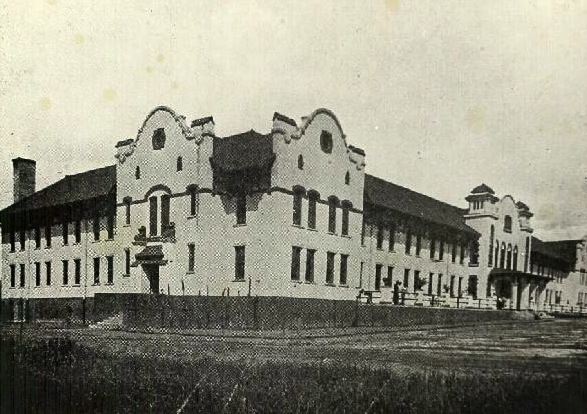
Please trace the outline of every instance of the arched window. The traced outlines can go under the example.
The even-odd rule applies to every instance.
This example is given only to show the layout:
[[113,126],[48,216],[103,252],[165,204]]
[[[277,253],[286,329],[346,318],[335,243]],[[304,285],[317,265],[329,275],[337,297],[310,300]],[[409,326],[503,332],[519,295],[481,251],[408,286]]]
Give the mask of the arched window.
[[345,175],[345,183],[346,185],[350,185],[350,173],[348,170]]
[[511,216],[507,215],[504,218],[504,232],[506,232],[511,233],[512,229],[512,220]]
[[490,232],[489,246],[488,259],[488,265],[490,268],[493,264],[493,255],[494,237],[495,229],[494,225],[491,225]]
[[349,225],[349,211],[351,207],[352,209],[352,203],[346,200],[341,203],[342,207],[342,216],[341,233],[344,237],[348,235]]
[[503,269],[505,265],[506,247],[504,242],[502,242],[501,246],[500,259],[499,264],[500,262],[499,268]]
[[496,238],[495,245],[494,262],[494,267],[496,268],[498,267],[499,259],[499,242]]
[[524,267],[524,272],[528,272],[528,263],[530,251],[530,239],[528,236],[526,239],[525,248]]
[[338,199],[334,196],[330,196],[328,200],[329,207],[328,230],[329,233],[335,233],[336,231],[336,208],[338,203]]
[[512,248],[511,244],[508,243],[507,250],[507,258],[506,262],[507,266],[507,270],[511,270],[512,262]]
[[517,271],[518,257],[518,249],[517,244],[515,247],[514,245],[513,256],[513,270],[516,271]]
[[308,190],[308,216],[307,225],[309,229],[316,230],[316,210],[317,202],[320,198],[320,194],[314,190]]
[[304,166],[304,160],[302,155],[300,154],[297,161],[298,169],[303,170]]
[[140,179],[141,177],[141,173],[140,168],[138,165],[135,170],[135,179]]
[[305,191],[303,187],[295,186],[293,189],[293,225],[301,226],[302,220],[302,202]]
[[182,171],[183,169],[183,161],[181,156],[180,155],[177,159],[176,167],[177,171]]

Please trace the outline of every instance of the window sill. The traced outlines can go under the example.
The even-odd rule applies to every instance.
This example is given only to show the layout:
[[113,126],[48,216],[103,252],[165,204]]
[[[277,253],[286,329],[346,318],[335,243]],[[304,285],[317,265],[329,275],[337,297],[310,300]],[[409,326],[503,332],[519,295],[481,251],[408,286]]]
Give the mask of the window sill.
[[349,285],[347,284],[339,284],[338,287],[345,288],[349,288]]
[[112,286],[115,284],[112,282],[108,283],[105,283],[105,286]]
[[105,240],[106,241],[114,241],[115,240],[114,237],[110,237]]
[[317,229],[316,228],[308,227],[307,226],[307,230],[308,230],[312,231],[317,232]]
[[301,224],[292,224],[292,227],[301,229],[305,229],[304,228]]
[[125,227],[131,227],[130,223],[122,225],[123,229]]
[[316,283],[313,281],[306,281],[308,280],[304,281],[305,284],[309,284],[313,285]]
[[199,216],[195,215],[188,215],[187,218],[188,220],[195,219]]
[[234,224],[233,227],[234,228],[242,227],[246,227],[248,225],[245,223],[236,223],[238,224]]
[[341,237],[349,239],[353,238],[349,235],[347,234],[341,234]]
[[335,287],[337,286],[333,283],[325,283],[325,286],[330,287]]
[[339,235],[335,232],[328,231],[327,234],[335,236]]
[[80,283],[76,283],[71,286],[73,287],[81,287],[81,284]]
[[123,274],[122,277],[126,277],[126,278],[130,277],[130,274]]
[[100,286],[100,283],[94,283],[90,286]]
[[[184,274],[189,275],[194,275],[195,273],[193,270],[191,271],[186,271],[186,273]],[[125,276],[131,276],[129,275],[122,275]]]
[[10,287],[8,288],[10,289],[16,289],[16,287],[12,286]]
[[247,281],[243,278],[244,279],[235,279],[231,282],[234,282],[243,283]]

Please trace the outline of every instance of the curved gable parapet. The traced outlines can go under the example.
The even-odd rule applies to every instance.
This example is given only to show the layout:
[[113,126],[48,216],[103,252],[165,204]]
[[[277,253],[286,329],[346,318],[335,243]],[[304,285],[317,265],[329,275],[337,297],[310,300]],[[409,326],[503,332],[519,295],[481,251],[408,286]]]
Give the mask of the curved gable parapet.
[[326,108],[318,108],[312,112],[309,116],[303,118],[303,122],[301,126],[297,128],[295,132],[291,136],[282,128],[276,128],[272,131],[283,135],[286,143],[290,142],[292,138],[297,140],[301,138],[316,118],[320,115],[325,115],[331,119],[334,123],[339,132],[345,147],[350,162],[356,165],[356,169],[360,170],[364,169],[365,165],[364,159],[365,155],[363,151],[348,144],[346,135],[343,130],[340,122],[334,112]]
[[186,139],[190,140],[195,138],[195,137],[192,131],[188,126],[185,121],[185,117],[178,115],[175,111],[170,108],[166,106],[158,106],[151,111],[147,116],[145,120],[140,128],[137,133],[137,136],[135,140],[135,144],[137,143],[141,134],[145,128],[148,122],[153,115],[160,111],[167,112],[173,118],[180,128]]
[[173,194],[172,191],[167,185],[163,184],[159,184],[152,186],[145,194],[144,199],[146,200],[154,193],[160,191],[166,193],[170,195]]

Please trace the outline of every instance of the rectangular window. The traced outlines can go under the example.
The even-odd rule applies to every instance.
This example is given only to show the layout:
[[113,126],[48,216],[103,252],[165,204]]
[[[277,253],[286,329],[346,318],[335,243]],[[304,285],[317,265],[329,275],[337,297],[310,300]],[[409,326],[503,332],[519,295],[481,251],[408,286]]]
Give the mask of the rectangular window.
[[465,252],[465,244],[461,243],[460,250],[460,261],[459,259],[460,264],[464,264]]
[[394,268],[392,266],[388,266],[387,269],[387,276],[385,280],[384,278],[384,286],[389,287],[391,287],[393,283],[393,272]]
[[129,201],[125,202],[125,223],[126,225],[130,225],[131,217],[131,203],[132,202]]
[[378,291],[381,289],[381,280],[382,264],[376,264],[375,275],[375,290]]
[[37,287],[41,285],[41,263],[39,262],[35,262],[35,286],[37,286]]
[[457,248],[457,243],[455,240],[452,245],[452,255],[451,253],[452,259],[451,258],[453,264],[454,263],[456,262]]
[[361,245],[364,246],[365,244],[365,239],[366,225],[364,217],[363,218],[361,232]]
[[190,192],[190,215],[192,216],[196,216],[198,212],[199,202],[199,193],[195,189]]
[[63,281],[63,285],[67,285],[69,281],[68,278],[68,261],[66,260],[62,260],[62,268],[63,272],[62,273]]
[[416,237],[416,256],[420,256],[421,250],[421,243],[422,239],[421,234],[417,234]]
[[413,287],[414,293],[422,287],[421,285],[420,272],[419,270],[415,270],[414,273],[414,285]]
[[16,286],[16,268],[15,264],[11,264],[10,267],[10,287],[13,288]]
[[169,226],[170,222],[170,196],[167,194],[161,196],[161,235],[164,235],[165,232]]
[[428,295],[432,295],[433,291],[433,281],[434,273],[430,272],[429,274],[428,285]]
[[342,215],[341,234],[344,236],[348,236],[349,224],[349,207],[345,205],[342,209]]
[[307,249],[306,260],[305,278],[306,282],[313,283],[314,279],[314,262],[315,250],[313,249]]
[[81,241],[81,220],[76,220],[75,223],[75,241],[76,243],[80,243]]
[[340,279],[339,281],[340,285],[347,285],[348,262],[348,255],[342,254],[341,253],[340,260]]
[[150,220],[149,227],[149,232],[150,236],[156,236],[158,232],[158,198],[154,196],[149,198],[149,216]]
[[444,239],[441,238],[440,240],[439,253],[439,260],[441,261],[443,260],[444,252]]
[[100,259],[99,257],[95,257],[93,260],[93,265],[94,285],[99,285],[100,283]]
[[81,259],[74,259],[74,284],[76,285],[80,285],[81,283]]
[[332,198],[329,202],[329,207],[328,232],[331,233],[335,233],[336,231],[336,203]]
[[245,246],[235,246],[235,280],[245,280]]
[[52,274],[51,267],[51,262],[45,262],[46,274],[46,284],[47,286],[51,285],[51,272]]
[[442,288],[443,288],[442,284],[442,280],[443,276],[442,274],[438,274],[437,287],[437,295],[440,296],[442,295]]
[[10,236],[10,252],[14,252],[15,250],[15,232],[16,231],[12,230],[10,232],[9,238]]
[[190,243],[189,245],[188,243],[188,272],[194,272],[195,264],[195,245],[194,243]]
[[308,206],[308,228],[311,229],[315,230],[316,228],[316,211],[317,197],[314,193],[310,193],[309,195]]
[[63,243],[64,245],[68,245],[68,241],[69,237],[68,232],[68,224],[69,223],[65,222],[63,223],[62,224],[62,235]]
[[389,251],[393,251],[394,250],[395,238],[395,232],[396,230],[394,225],[392,225],[389,230],[389,245],[388,249]]
[[405,249],[405,253],[406,255],[410,255],[411,253],[411,245],[412,239],[411,241],[412,236],[410,231],[409,228],[406,232]]
[[111,214],[110,213],[107,217],[107,238],[110,240],[114,238],[114,216]]
[[34,230],[35,246],[36,249],[39,249],[41,246],[41,233],[40,228],[36,227]]
[[244,194],[239,194],[236,199],[236,222],[238,225],[242,225],[246,224],[246,211],[247,213],[246,206],[246,195]]
[[326,271],[326,284],[333,284],[334,282],[334,265],[335,253],[329,252],[327,252]]
[[300,279],[300,266],[301,248],[296,246],[292,246],[291,273],[291,280],[295,280],[296,281]]
[[455,276],[453,275],[451,275],[450,280],[450,297],[455,297]]
[[436,240],[433,238],[431,238],[430,241],[430,259],[434,260],[435,259],[436,249]]
[[114,275],[114,257],[112,256],[108,256],[106,257],[107,261],[107,284],[113,284],[114,280],[113,281]]
[[299,191],[294,191],[293,198],[293,224],[297,226],[301,226],[302,218],[302,206],[303,194]]
[[404,278],[403,282],[404,286],[403,286],[406,290],[409,286],[410,270],[411,269],[405,269],[404,272]]
[[384,234],[383,225],[379,224],[377,230],[377,238],[376,245],[377,249],[382,249],[383,245]]
[[96,241],[100,240],[100,219],[99,215],[97,216],[95,216],[93,220],[93,229],[94,241]]
[[23,288],[25,287],[25,264],[20,264],[20,287]]
[[130,249],[126,248],[128,249],[125,249],[125,274],[126,276],[130,276],[131,260]]
[[467,289],[469,291],[467,292],[469,296],[476,300],[477,298],[478,281],[476,275],[470,275],[469,277]]
[[358,288],[362,288],[363,282],[363,276],[364,266],[364,262],[360,262],[360,269],[359,280],[359,284]]
[[20,230],[19,235],[20,249],[21,251],[25,250],[26,233],[25,230]]

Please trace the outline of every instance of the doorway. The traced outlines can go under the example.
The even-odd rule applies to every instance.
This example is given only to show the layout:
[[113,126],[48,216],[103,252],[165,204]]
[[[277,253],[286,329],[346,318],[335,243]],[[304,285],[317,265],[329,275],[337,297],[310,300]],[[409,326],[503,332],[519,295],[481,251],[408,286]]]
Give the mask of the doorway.
[[149,264],[147,265],[143,265],[143,269],[149,281],[149,290],[151,294],[158,294],[159,292],[160,277],[159,276],[159,264]]

